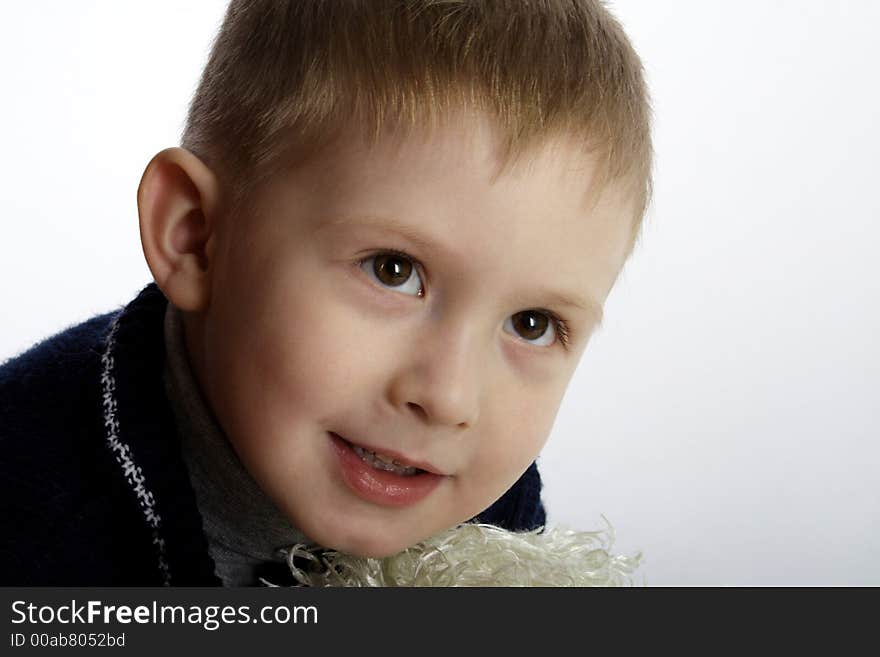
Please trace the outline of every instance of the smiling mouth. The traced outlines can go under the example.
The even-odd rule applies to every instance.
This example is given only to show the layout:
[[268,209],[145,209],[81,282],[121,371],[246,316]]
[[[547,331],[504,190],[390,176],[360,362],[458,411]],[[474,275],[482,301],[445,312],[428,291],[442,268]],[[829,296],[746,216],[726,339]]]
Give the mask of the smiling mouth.
[[416,504],[430,495],[450,476],[440,473],[428,463],[411,461],[399,454],[385,450],[377,451],[370,446],[354,444],[336,433],[328,432],[333,450],[337,457],[338,475],[350,491],[365,501],[385,507],[402,508]]

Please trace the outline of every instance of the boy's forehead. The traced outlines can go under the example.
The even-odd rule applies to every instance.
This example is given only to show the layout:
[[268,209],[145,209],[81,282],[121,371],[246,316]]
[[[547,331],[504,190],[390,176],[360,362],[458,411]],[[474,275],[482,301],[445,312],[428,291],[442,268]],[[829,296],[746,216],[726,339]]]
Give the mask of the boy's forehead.
[[491,180],[508,175],[515,177],[532,174],[537,170],[550,167],[556,170],[563,167],[583,175],[582,186],[585,191],[589,189],[595,161],[587,146],[581,146],[584,138],[570,134],[548,134],[533,142],[512,150],[513,158],[506,155],[503,135],[496,121],[485,112],[459,110],[451,113],[432,125],[405,126],[395,123],[382,126],[375,135],[357,124],[338,128],[326,142],[310,151],[305,159],[292,156],[289,170],[304,167],[338,175],[348,166],[363,167],[364,163],[381,161],[384,168],[390,165],[411,170],[414,164],[419,168],[440,169],[467,161],[486,170]]
[[[579,206],[575,209],[587,216],[595,214],[595,205],[604,198],[604,205],[625,203],[610,187],[599,185],[598,158],[581,145],[583,140],[570,135],[550,135],[512,157],[505,157],[501,136],[494,122],[483,114],[461,114],[458,122],[450,120],[432,128],[420,127],[397,131],[387,128],[375,139],[370,139],[363,130],[355,128],[340,131],[332,141],[288,171],[300,171],[310,175],[311,183],[332,190],[336,198],[344,199],[348,191],[360,190],[365,186],[410,187],[415,191],[428,188],[424,183],[437,183],[433,187],[441,188],[443,184],[457,186],[449,192],[461,197],[475,193],[490,194],[520,187],[525,179],[533,183],[533,198],[540,200],[542,189],[546,198],[559,199],[562,190],[566,200],[575,199]],[[455,175],[457,171],[467,172],[466,185]]]

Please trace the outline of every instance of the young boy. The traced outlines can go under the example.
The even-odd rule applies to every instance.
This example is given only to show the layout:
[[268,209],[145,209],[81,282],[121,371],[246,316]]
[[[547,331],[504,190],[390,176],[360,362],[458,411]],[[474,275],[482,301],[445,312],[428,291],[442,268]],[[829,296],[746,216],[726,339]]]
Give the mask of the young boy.
[[0,368],[2,585],[253,585],[282,561],[277,549],[302,541],[362,556],[388,556],[448,527],[477,518],[517,531],[539,527],[545,521],[535,460],[547,437],[566,386],[601,316],[601,308],[637,238],[650,190],[649,108],[640,63],[621,29],[598,1],[441,1],[232,0],[191,106],[181,148],[162,150],[147,166],[137,195],[143,250],[154,279],[125,309],[94,318],[38,345]]

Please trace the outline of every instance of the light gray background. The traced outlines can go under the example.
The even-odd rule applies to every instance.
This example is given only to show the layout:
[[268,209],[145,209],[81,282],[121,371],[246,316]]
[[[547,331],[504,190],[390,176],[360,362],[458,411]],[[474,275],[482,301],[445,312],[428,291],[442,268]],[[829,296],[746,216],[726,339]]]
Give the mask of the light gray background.
[[[656,194],[643,239],[607,302],[605,326],[593,339],[569,390],[541,462],[551,523],[586,529],[601,528],[603,513],[616,529],[619,552],[645,552],[640,581],[651,584],[880,584],[880,505],[878,427],[880,301],[878,162],[880,143],[878,81],[880,4],[869,1],[621,1],[612,4],[645,61],[655,106]],[[29,2],[6,6],[0,28],[0,78],[3,82],[0,205],[0,360],[19,352],[39,337],[128,301],[150,278],[140,248],[134,192],[151,154],[178,142],[187,103],[224,10],[224,1],[107,2]]]

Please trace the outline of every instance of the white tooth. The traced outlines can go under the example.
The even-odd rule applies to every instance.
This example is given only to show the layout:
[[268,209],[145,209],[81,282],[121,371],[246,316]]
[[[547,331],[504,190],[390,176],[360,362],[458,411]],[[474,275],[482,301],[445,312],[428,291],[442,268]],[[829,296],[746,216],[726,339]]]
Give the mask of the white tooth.
[[419,472],[417,468],[403,465],[392,458],[369,451],[357,445],[353,445],[353,451],[363,460],[374,468],[403,475],[413,475]]

